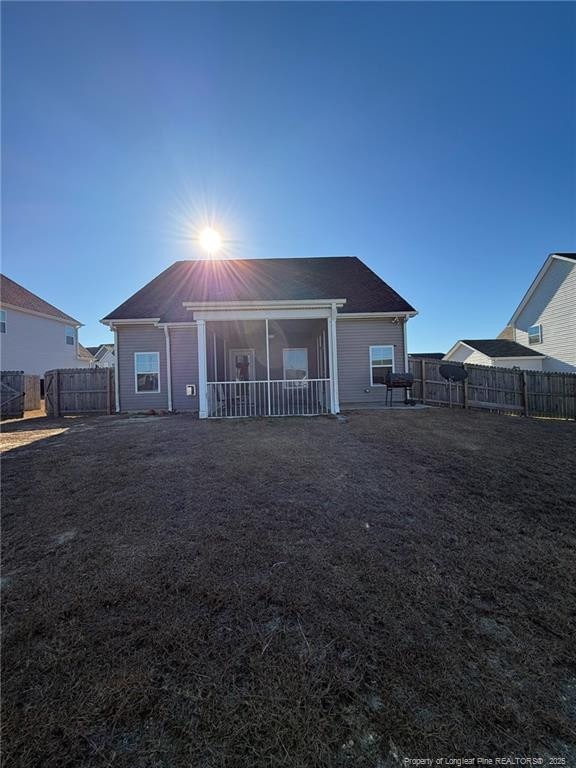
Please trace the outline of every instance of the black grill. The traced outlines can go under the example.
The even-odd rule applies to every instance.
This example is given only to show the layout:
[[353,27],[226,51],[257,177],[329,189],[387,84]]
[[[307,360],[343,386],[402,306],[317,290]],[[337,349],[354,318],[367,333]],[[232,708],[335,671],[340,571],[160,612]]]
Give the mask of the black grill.
[[386,402],[389,396],[390,406],[392,406],[393,389],[405,389],[405,402],[408,403],[408,390],[412,387],[414,378],[413,374],[409,373],[392,373],[390,372],[386,375],[385,382],[387,388],[386,393]]

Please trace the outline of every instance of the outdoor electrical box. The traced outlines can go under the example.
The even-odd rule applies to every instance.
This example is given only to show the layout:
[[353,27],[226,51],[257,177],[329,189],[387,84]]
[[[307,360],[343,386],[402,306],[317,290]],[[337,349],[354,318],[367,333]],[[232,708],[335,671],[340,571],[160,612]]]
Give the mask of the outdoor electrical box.
[[188,396],[192,396],[192,397],[196,395],[196,385],[194,384],[187,384],[186,387],[186,395]]

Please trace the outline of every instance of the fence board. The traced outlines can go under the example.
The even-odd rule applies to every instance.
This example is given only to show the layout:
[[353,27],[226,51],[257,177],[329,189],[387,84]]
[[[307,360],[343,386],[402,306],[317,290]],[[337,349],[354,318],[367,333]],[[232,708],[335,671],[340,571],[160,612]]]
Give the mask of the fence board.
[[[525,415],[569,419],[576,419],[576,373],[527,371],[510,368],[451,363],[465,368],[468,373],[466,384],[452,384],[452,406],[461,407],[482,408],[503,413],[521,413]],[[414,376],[414,384],[412,388],[412,397],[419,402],[445,406],[450,404],[450,384],[441,377],[439,370],[443,360],[411,358],[410,369]]]
[[50,371],[45,374],[45,393],[46,411],[49,416],[58,416],[70,414],[83,414],[94,413],[109,414],[114,412],[114,388],[112,378],[114,374],[114,368],[93,368],[91,369],[61,369]]
[[24,378],[23,386],[25,395],[24,398],[24,411],[39,410],[41,405],[40,388],[40,376],[25,374],[23,378]]

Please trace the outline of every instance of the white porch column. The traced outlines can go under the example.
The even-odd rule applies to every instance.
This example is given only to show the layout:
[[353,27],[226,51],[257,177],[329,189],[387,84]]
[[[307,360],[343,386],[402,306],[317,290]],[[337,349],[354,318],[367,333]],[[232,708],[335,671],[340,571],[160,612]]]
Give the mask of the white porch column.
[[269,342],[269,322],[267,317],[265,320],[266,346],[266,356],[267,378],[268,413],[270,417],[272,409],[271,406],[271,395],[270,372],[270,365]]
[[336,317],[337,313],[336,304],[332,304],[331,314],[328,320],[328,333],[330,364],[330,378],[331,400],[331,413],[336,414],[340,412],[339,401],[338,372],[337,347],[337,335],[336,326],[337,322]]
[[199,418],[207,418],[208,414],[207,391],[207,373],[206,324],[205,320],[197,320],[198,343],[199,389]]

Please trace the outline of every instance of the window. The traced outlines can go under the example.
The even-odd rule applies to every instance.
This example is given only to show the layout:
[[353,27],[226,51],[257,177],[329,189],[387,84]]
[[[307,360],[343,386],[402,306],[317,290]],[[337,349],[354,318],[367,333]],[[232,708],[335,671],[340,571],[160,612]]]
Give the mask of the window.
[[0,333],[5,334],[6,332],[6,311],[4,310],[0,310]]
[[69,345],[74,345],[75,343],[75,331],[73,327],[67,326],[66,325],[65,332],[65,336],[66,344]]
[[134,354],[135,372],[135,388],[137,393],[155,393],[160,392],[160,373],[159,352],[138,352]]
[[[285,348],[283,351],[283,376],[284,380],[298,382],[308,378],[308,352],[307,348]],[[301,386],[298,383],[291,386]]]
[[391,345],[387,346],[370,346],[370,362],[371,384],[373,386],[385,385],[386,381],[386,375],[390,372],[394,372],[394,347]]
[[528,340],[530,345],[537,344],[542,342],[542,325],[534,325],[528,329]]

